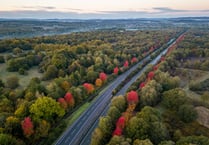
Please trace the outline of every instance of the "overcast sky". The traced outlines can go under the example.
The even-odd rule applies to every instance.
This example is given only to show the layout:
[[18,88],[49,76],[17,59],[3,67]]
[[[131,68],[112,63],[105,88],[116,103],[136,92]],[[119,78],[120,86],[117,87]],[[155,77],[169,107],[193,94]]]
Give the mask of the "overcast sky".
[[152,18],[161,17],[174,17],[197,16],[209,16],[209,0],[0,0],[0,18],[73,18],[71,19],[80,18],[90,19],[93,18],[144,18],[148,17]]

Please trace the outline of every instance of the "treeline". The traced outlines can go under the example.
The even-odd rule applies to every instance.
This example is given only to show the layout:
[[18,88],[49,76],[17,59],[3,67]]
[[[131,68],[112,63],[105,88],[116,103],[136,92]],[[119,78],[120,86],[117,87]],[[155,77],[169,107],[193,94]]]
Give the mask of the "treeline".
[[35,77],[29,81],[29,85],[25,88],[18,87],[18,77],[9,77],[5,82],[0,80],[0,112],[1,116],[0,121],[0,127],[1,133],[0,142],[6,144],[34,144],[42,139],[49,138],[44,144],[52,144],[52,139],[56,139],[65,126],[65,123],[58,125],[62,118],[76,107],[80,105],[92,97],[96,95],[100,88],[136,63],[141,60],[148,54],[157,49],[178,33],[178,30],[166,31],[133,31],[100,31],[80,33],[74,33],[70,35],[47,37],[40,37],[28,39],[20,39],[4,40],[0,41],[0,47],[2,52],[7,51],[8,55],[2,55],[7,67],[8,71],[18,71],[20,74],[27,75],[26,71],[33,66],[38,66],[39,71],[43,73],[43,77],[39,78]]
[[[93,132],[91,140],[91,145],[101,145],[105,144],[112,145],[118,144],[121,145],[125,144],[128,145],[172,145],[176,144],[177,145],[198,144],[205,145],[209,144],[209,137],[208,130],[195,121],[197,117],[197,113],[194,107],[193,101],[189,100],[185,91],[180,86],[180,79],[176,76],[171,76],[176,61],[177,63],[181,59],[175,59],[176,50],[172,53],[168,53],[169,55],[165,57],[163,56],[158,64],[154,66],[149,66],[145,73],[130,87],[126,95],[113,97],[111,104],[106,116],[100,118],[98,126]],[[188,32],[183,41],[178,43],[177,51],[180,52],[179,48],[187,39]],[[201,49],[195,51],[203,51]],[[184,55],[184,51],[180,54]],[[201,58],[205,59],[208,57],[203,57]]]

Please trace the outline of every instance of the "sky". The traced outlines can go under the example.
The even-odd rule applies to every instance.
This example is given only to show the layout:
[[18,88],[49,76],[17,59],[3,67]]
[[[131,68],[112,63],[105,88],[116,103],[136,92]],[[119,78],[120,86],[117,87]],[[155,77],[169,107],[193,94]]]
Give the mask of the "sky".
[[209,16],[209,0],[0,0],[0,18],[28,18],[51,19],[55,18],[64,19],[100,19],[135,18],[158,18],[181,17],[188,17],[205,16]]

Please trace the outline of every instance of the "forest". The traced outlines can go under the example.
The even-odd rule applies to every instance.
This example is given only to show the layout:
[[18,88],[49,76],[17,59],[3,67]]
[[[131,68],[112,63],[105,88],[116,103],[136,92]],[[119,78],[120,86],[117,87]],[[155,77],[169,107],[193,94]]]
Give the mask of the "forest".
[[[101,90],[119,75],[123,73],[132,66],[168,43],[171,38],[175,37],[181,32],[183,28],[175,28],[177,29],[153,30],[139,30],[135,31],[121,30],[101,30],[86,32],[79,32],[63,35],[47,36],[28,38],[23,38],[5,39],[0,41],[0,107],[0,144],[9,145],[48,144],[52,144],[65,129],[69,124],[68,119],[74,111],[78,110],[81,105],[94,99]],[[124,105],[120,104],[121,108]]]
[[91,145],[162,145],[209,145],[209,130],[208,126],[209,108],[209,58],[209,47],[208,43],[209,35],[209,31],[203,31],[199,29],[189,29],[185,34],[185,35],[176,40],[175,44],[169,48],[168,52],[164,55],[156,65],[150,65],[146,72],[139,77],[135,83],[133,83],[124,96],[114,96],[109,109],[106,115],[100,118],[97,128],[93,132],[91,140]]

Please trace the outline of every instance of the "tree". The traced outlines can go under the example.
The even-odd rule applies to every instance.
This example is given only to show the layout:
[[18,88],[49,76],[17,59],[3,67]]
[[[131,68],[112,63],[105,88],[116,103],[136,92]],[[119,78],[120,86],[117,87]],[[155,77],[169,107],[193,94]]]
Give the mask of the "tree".
[[153,79],[153,78],[155,74],[152,70],[151,72],[148,73],[147,77],[149,80]]
[[132,64],[137,62],[138,61],[136,57],[133,57],[131,60],[131,62]]
[[143,140],[148,138],[155,144],[157,144],[163,140],[166,140],[168,137],[168,132],[166,128],[161,119],[161,117],[160,113],[157,109],[147,106],[146,106],[134,117],[132,117],[128,123],[126,128],[126,132],[128,137],[134,139],[132,140],[139,139]]
[[106,81],[107,77],[107,75],[103,72],[101,72],[99,76],[99,77],[104,83]]
[[24,135],[28,138],[34,133],[34,129],[33,122],[32,122],[30,117],[26,117],[22,122],[23,123],[21,123]]
[[93,85],[88,83],[84,83],[83,85],[89,95],[90,94],[94,91],[94,86]]
[[95,83],[96,87],[101,87],[102,85],[102,81],[99,77],[98,79],[96,79]]
[[144,82],[140,83],[139,89],[140,88],[141,90],[144,86],[145,88],[145,82]]
[[148,139],[142,140],[136,139],[133,143],[133,145],[153,145],[151,141]]
[[103,138],[103,134],[100,128],[96,128],[93,132],[92,134],[91,141],[90,145],[100,145]]
[[21,131],[20,121],[19,118],[12,116],[8,116],[10,117],[7,117],[5,124],[5,130],[6,132],[11,134],[14,135],[19,135],[19,134]]
[[121,116],[118,120],[116,124],[116,127],[118,127],[122,129],[125,127],[125,122],[126,124],[125,120],[126,121],[124,116]]
[[118,75],[119,69],[118,67],[115,67],[113,71],[114,74],[117,75]]
[[62,108],[61,107],[58,102],[57,102],[53,99],[49,97],[39,97],[30,107],[30,112],[34,119],[38,120],[43,119],[48,121],[52,121],[58,117],[62,117],[65,113],[64,109]]
[[116,127],[116,128],[113,133],[113,136],[117,135],[115,136],[121,136],[122,134],[122,129],[120,127]]
[[111,139],[107,145],[131,145],[131,139],[127,138],[125,138],[122,136],[120,136],[114,135]]
[[134,102],[134,104],[138,103],[139,99],[138,94],[136,91],[131,91],[127,93],[127,100],[129,104],[133,104]]
[[205,101],[209,100],[209,91],[205,91],[201,96],[201,98],[204,102]]
[[36,135],[40,137],[47,137],[51,126],[50,127],[50,123],[45,120],[41,120],[39,123],[37,128],[36,129]]
[[129,62],[126,60],[124,63],[124,67],[128,67],[129,66]]
[[112,124],[111,119],[108,115],[107,117],[100,117],[100,119],[98,124],[98,128],[102,131],[103,135],[103,137],[102,142],[106,142],[111,137],[111,133],[113,129],[113,125]]
[[19,85],[19,78],[16,76],[11,76],[7,78],[6,83],[6,87],[13,89],[17,88]]
[[44,74],[43,79],[48,80],[53,79],[51,78],[56,78],[58,74],[58,70],[56,66],[54,65],[49,65],[47,68],[46,72]]
[[113,97],[113,99],[111,101],[111,106],[116,106],[114,107],[119,108],[117,109],[121,111],[119,112],[121,112],[125,111],[127,104],[126,106],[126,102],[125,97],[124,98],[121,94],[120,96]]
[[145,87],[144,86],[141,90],[140,102],[141,106],[143,106],[150,105],[148,106],[156,105],[160,100],[160,93],[162,89],[160,84],[159,84],[154,80],[152,80],[148,82]]
[[65,99],[63,98],[59,98],[58,101],[59,102],[61,107],[66,110],[68,106],[68,105]]
[[73,108],[75,105],[75,101],[73,95],[69,92],[67,92],[64,97],[65,100],[70,108]]
[[181,119],[183,121],[187,123],[191,122],[197,118],[197,113],[193,106],[191,105],[184,104],[180,106],[178,110],[178,115]]
[[17,140],[13,137],[11,135],[7,134],[0,133],[0,144],[3,145],[18,145],[16,144],[21,145],[19,144],[18,144]]
[[5,61],[4,56],[2,55],[0,55],[0,63],[4,63]]
[[111,106],[108,111],[107,114],[108,117],[109,115],[111,119],[113,124],[115,123],[118,118],[119,118],[121,114],[119,110],[116,106]]
[[180,88],[174,88],[176,89],[172,89],[163,93],[163,99],[162,103],[163,103],[165,107],[170,109],[175,110],[180,106],[186,103],[187,102],[186,95],[185,91]]
[[197,144],[202,145],[208,145],[209,143],[209,138],[204,136],[186,136],[188,137],[183,137],[178,141],[177,141],[176,145],[185,145],[196,144],[199,145]]

